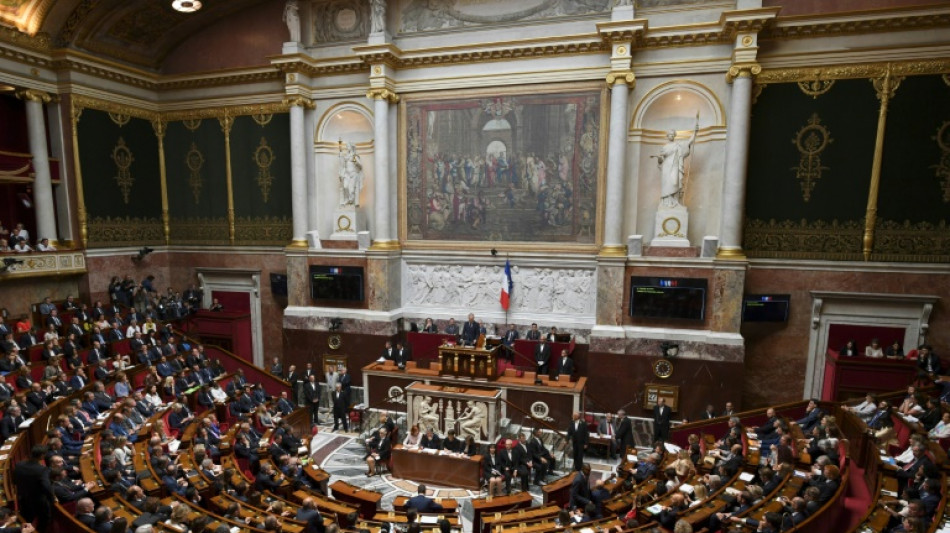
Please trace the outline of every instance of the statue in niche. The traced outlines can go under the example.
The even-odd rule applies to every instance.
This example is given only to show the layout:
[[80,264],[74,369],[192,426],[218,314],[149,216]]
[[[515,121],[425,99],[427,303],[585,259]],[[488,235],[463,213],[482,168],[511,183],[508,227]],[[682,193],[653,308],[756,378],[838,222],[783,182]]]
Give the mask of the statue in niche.
[[371,33],[381,33],[385,32],[386,0],[369,0],[371,8]]
[[356,152],[356,148],[354,144],[349,142],[345,143],[341,140],[339,143],[339,166],[340,198],[340,206],[354,206],[359,207],[359,199],[363,184],[363,169],[359,155]]
[[299,8],[296,0],[287,0],[282,19],[287,25],[289,32],[289,42],[300,42],[301,36],[301,29],[299,13]]
[[422,431],[430,428],[438,433],[440,424],[438,407],[432,404],[432,398],[427,396],[416,400],[418,403],[416,407],[417,417],[417,423]]
[[684,187],[684,173],[686,160],[690,155],[699,127],[698,114],[697,112],[695,129],[687,140],[676,141],[676,130],[670,130],[667,135],[668,142],[663,146],[658,154],[650,157],[656,158],[660,169],[661,187],[660,207],[673,208],[681,206],[680,200],[682,199]]

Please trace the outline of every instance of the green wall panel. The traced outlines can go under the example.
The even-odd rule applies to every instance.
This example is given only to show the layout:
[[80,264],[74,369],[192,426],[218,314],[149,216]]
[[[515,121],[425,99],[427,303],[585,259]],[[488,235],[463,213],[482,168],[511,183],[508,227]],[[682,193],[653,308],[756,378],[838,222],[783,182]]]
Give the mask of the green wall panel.
[[[803,93],[797,84],[766,85],[753,108],[746,210],[747,218],[765,220],[855,220],[864,218],[870,177],[879,104],[872,85],[868,80],[838,80],[827,94],[814,98]],[[807,150],[809,137],[814,134],[814,142],[821,145],[824,135],[816,128],[809,128],[796,143],[800,129],[807,127],[812,116],[816,116],[832,138],[813,164],[822,167],[820,179],[816,180],[808,201],[804,200],[801,181],[796,176],[796,170],[804,161],[799,145]]]
[[[237,244],[286,244],[290,242],[292,233],[289,120],[289,113],[277,113],[272,115],[271,120],[263,125],[250,116],[239,116],[235,118],[230,138],[235,214],[235,240]],[[261,147],[264,140],[270,152]],[[260,166],[269,160],[270,166]]]
[[[150,121],[133,117],[123,124],[112,120],[107,112],[87,108],[83,110],[77,128],[79,143],[79,163],[82,175],[84,196],[88,222],[88,238],[90,247],[147,244],[160,244],[164,242],[161,224],[161,192],[158,142]],[[126,177],[130,180],[127,191],[123,191],[116,178],[123,175],[113,158],[114,151],[124,152],[119,143],[124,143],[127,154],[132,154]]]
[[[219,120],[212,118],[189,122],[178,121],[169,123],[165,140],[166,172],[169,200],[170,226],[170,239],[172,244],[230,244],[227,217],[227,184],[225,138]],[[192,167],[200,170],[194,172]]]

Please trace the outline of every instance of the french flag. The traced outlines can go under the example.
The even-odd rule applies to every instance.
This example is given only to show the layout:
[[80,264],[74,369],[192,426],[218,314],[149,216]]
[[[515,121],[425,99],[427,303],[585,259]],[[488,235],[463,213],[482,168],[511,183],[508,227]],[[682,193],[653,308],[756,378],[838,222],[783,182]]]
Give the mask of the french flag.
[[509,309],[511,292],[513,287],[513,283],[511,275],[511,268],[510,261],[506,260],[504,272],[504,281],[503,279],[500,298],[500,302],[503,309],[507,311]]

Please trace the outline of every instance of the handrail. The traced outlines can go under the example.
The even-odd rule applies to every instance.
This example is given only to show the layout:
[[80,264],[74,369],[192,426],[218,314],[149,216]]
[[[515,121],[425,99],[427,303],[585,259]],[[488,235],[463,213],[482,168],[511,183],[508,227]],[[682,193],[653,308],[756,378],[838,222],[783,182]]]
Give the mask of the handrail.
[[203,343],[194,338],[189,336],[183,331],[179,329],[174,332],[183,340],[195,345],[199,344],[215,350],[225,357],[218,359],[230,374],[241,368],[245,373],[248,379],[260,379],[261,383],[269,394],[277,396],[283,391],[291,392],[293,385],[289,382],[250,362],[215,344]]

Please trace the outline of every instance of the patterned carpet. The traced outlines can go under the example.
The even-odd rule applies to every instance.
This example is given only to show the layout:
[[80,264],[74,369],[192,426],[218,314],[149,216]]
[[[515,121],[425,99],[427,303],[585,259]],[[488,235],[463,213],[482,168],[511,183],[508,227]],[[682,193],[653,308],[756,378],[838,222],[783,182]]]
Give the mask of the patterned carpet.
[[[388,473],[371,477],[365,475],[366,465],[363,459],[365,452],[356,432],[332,431],[331,425],[321,425],[319,432],[311,439],[312,458],[315,464],[331,475],[330,483],[341,480],[363,489],[375,491],[383,494],[381,505],[383,511],[393,510],[392,504],[395,498],[401,495],[412,496],[416,494],[418,484],[410,480],[396,478]],[[488,492],[481,492],[451,487],[441,487],[428,484],[430,495],[435,498],[453,498],[459,502],[459,514],[465,530],[471,531],[472,508],[470,503],[472,499],[486,496]],[[619,461],[607,459],[593,451],[585,458],[592,468],[592,476],[594,480],[609,477]],[[649,421],[634,420],[636,443],[639,449],[646,449],[649,445],[649,436],[653,430]],[[543,499],[540,487],[531,484],[530,492],[536,504],[541,504]],[[561,470],[552,474],[558,477],[568,473]],[[516,492],[520,490],[513,486],[511,491]]]

